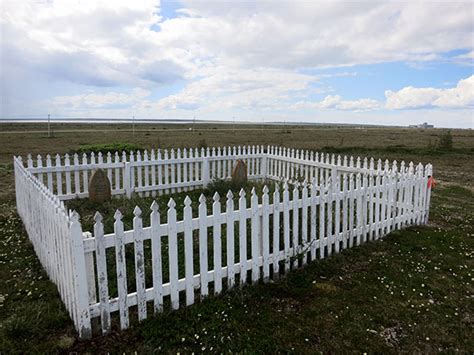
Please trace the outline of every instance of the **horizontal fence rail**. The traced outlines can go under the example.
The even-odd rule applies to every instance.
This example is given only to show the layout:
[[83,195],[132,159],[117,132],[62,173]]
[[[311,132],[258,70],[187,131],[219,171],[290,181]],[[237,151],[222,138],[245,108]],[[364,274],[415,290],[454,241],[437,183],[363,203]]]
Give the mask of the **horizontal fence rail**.
[[[430,195],[429,179],[433,167],[377,160],[347,157],[276,147],[244,147],[171,150],[117,154],[79,156],[56,156],[54,165],[48,155],[44,165],[39,155],[34,163],[30,156],[25,167],[20,157],[14,157],[17,207],[38,256],[51,279],[55,283],[81,337],[91,337],[93,320],[99,318],[101,333],[109,333],[116,323],[120,329],[129,328],[132,319],[144,320],[150,314],[193,304],[198,299],[247,283],[266,282],[310,262],[362,243],[381,238],[393,230],[428,222]],[[226,196],[214,195],[210,205],[203,194],[197,202],[186,196],[183,207],[178,207],[171,197],[166,211],[160,211],[155,200],[145,217],[139,207],[134,208],[133,228],[125,231],[121,211],[115,213],[113,231],[106,231],[101,214],[95,213],[93,232],[83,231],[78,214],[67,210],[62,200],[88,196],[88,179],[94,169],[103,168],[111,182],[113,195],[153,196],[205,187],[214,179],[230,179],[236,160],[245,160],[249,179],[276,181],[257,194],[254,188],[249,195],[242,189],[238,195],[229,191]]]

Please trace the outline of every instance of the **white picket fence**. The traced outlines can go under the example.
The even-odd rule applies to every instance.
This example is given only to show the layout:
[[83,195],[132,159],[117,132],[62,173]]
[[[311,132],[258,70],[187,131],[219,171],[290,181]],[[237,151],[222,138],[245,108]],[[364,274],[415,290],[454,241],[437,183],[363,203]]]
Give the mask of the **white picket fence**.
[[[44,168],[39,157],[35,167],[30,157],[26,169],[20,157],[14,159],[18,210],[37,253],[49,276],[56,284],[82,338],[92,334],[92,319],[99,318],[103,334],[111,331],[114,313],[122,330],[129,327],[131,318],[145,319],[149,313],[161,312],[168,302],[172,309],[193,304],[197,295],[202,298],[248,282],[267,281],[311,261],[328,256],[343,249],[382,237],[394,230],[410,225],[427,223],[430,200],[428,178],[432,173],[432,165],[397,164],[366,159],[362,160],[275,147],[237,148],[180,151],[141,153],[123,155],[121,160],[108,154],[105,163],[102,156],[83,157],[81,163],[75,155],[72,166],[68,158],[57,158],[54,167],[49,157]],[[221,196],[215,193],[210,212],[203,194],[200,198],[198,207],[193,210],[191,198],[186,197],[180,219],[174,199],[170,199],[166,213],[161,213],[156,202],[151,205],[151,214],[143,224],[142,212],[137,206],[134,211],[133,229],[125,231],[120,210],[115,211],[114,233],[105,234],[101,214],[95,214],[93,233],[83,231],[77,213],[67,211],[60,199],[87,196],[87,179],[89,172],[100,167],[106,170],[116,195],[137,193],[144,195],[185,190],[206,186],[213,177],[228,178],[236,159],[246,160],[250,178],[283,181],[271,194],[265,185],[260,199],[254,189],[248,197],[242,189],[238,198],[229,191],[226,197],[225,206],[221,206]]]

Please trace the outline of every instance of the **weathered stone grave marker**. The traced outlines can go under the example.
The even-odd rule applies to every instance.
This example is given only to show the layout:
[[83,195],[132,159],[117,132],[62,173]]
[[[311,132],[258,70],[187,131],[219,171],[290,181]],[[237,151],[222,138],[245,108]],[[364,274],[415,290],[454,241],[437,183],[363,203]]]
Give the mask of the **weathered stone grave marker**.
[[111,197],[111,187],[110,182],[106,174],[103,169],[97,169],[92,175],[89,182],[89,198],[91,201],[100,203],[109,200]]
[[237,160],[236,164],[232,172],[232,183],[235,184],[239,185],[243,184],[247,182],[247,166],[243,160]]

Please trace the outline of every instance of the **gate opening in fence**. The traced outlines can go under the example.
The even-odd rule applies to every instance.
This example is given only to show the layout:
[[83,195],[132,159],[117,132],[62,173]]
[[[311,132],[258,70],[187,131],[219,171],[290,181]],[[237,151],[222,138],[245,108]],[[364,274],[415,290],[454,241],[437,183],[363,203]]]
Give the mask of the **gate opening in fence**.
[[[367,241],[379,239],[393,230],[428,222],[430,199],[429,178],[432,174],[432,165],[417,165],[369,159],[357,159],[280,147],[244,147],[171,150],[101,155],[66,156],[28,158],[14,157],[16,196],[17,209],[38,257],[50,278],[56,286],[81,338],[92,336],[92,319],[99,318],[101,331],[108,334],[115,321],[122,330],[129,327],[131,318],[145,319],[150,313],[161,312],[164,307],[178,308],[182,305],[188,306],[211,293],[218,294],[237,285],[269,280],[305,264]],[[195,209],[188,195],[180,207],[170,197],[167,211],[160,211],[156,202],[151,204],[149,217],[142,217],[142,212],[137,206],[134,211],[133,228],[125,231],[120,210],[115,211],[113,233],[104,233],[103,215],[95,214],[93,231],[84,231],[77,213],[66,208],[64,200],[88,197],[88,180],[95,169],[105,169],[114,196],[156,196],[206,187],[214,179],[230,179],[233,167],[239,159],[246,163],[248,180],[261,180],[270,185],[246,195],[244,189],[238,195],[229,191],[225,197],[215,194],[210,206],[202,194]]]

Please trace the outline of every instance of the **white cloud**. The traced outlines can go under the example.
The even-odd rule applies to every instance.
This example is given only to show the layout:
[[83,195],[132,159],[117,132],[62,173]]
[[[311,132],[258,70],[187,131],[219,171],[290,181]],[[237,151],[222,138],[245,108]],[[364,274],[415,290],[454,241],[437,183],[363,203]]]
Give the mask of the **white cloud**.
[[366,98],[355,100],[343,100],[341,96],[337,95],[327,95],[323,100],[319,102],[315,102],[301,101],[296,103],[293,107],[297,109],[318,109],[327,110],[331,109],[336,110],[350,111],[359,112],[375,110],[381,108],[381,104],[377,100]]
[[459,81],[456,87],[447,89],[429,88],[422,88],[406,87],[396,92],[388,90],[385,93],[386,99],[386,103],[385,107],[389,109],[407,109],[433,107],[448,108],[470,108],[474,107],[474,75]]
[[199,107],[204,107],[208,110],[220,110],[233,108],[246,109],[261,108],[265,109],[274,108],[278,109],[284,106],[285,101],[298,96],[308,89],[310,84],[317,81],[319,77],[295,73],[291,71],[270,69],[248,70],[229,70],[225,68],[214,68],[207,71],[206,77],[188,84],[180,93],[163,98],[155,105],[161,109],[195,109]]
[[178,18],[164,19],[159,16],[159,2],[154,0],[122,1],[69,0],[65,1],[5,1],[1,15],[3,60],[9,64],[40,71],[56,79],[92,85],[112,86],[116,85],[155,86],[181,79],[201,77],[209,67],[222,66],[231,69],[257,70],[263,68],[292,70],[300,68],[332,67],[392,61],[428,61],[438,58],[440,53],[461,48],[472,50],[472,3],[468,2],[348,2],[243,2],[229,3],[184,1]]
[[150,95],[149,91],[138,88],[134,88],[130,94],[113,92],[103,93],[90,93],[68,96],[58,96],[53,98],[52,101],[54,107],[58,107],[64,110],[97,109],[95,108],[109,108],[115,106],[121,107],[125,105],[129,105],[137,103],[141,101],[145,98]]
[[[8,108],[2,107],[1,116],[39,106],[43,111],[54,105],[59,114],[105,114],[138,112],[151,116],[182,115],[197,110],[216,113],[243,110],[259,113],[301,109],[348,111],[367,111],[380,109],[384,104],[369,98],[346,101],[324,83],[324,75],[313,75],[313,69],[399,61],[418,63],[443,59],[447,51],[464,50],[466,54],[446,59],[456,63],[472,62],[473,45],[472,40],[472,2],[343,1],[260,1],[252,2],[182,1],[176,18],[166,19],[160,15],[159,0],[61,0],[5,0],[0,15],[1,35],[2,100]],[[387,108],[426,107],[472,107],[472,98],[467,91],[472,83],[466,82],[453,89],[405,88],[397,92],[387,91]],[[310,101],[314,93],[333,93],[320,101]],[[63,94],[58,83],[66,83],[70,89]],[[356,75],[350,70],[345,68],[343,73],[329,75]],[[53,88],[48,100],[43,88]],[[132,88],[143,88],[149,95],[141,94]],[[26,109],[17,103],[30,102]],[[29,89],[25,90],[23,83],[29,83]]]

